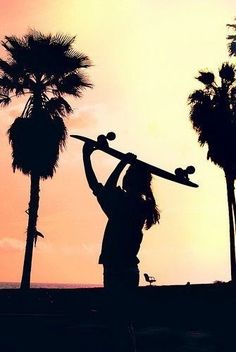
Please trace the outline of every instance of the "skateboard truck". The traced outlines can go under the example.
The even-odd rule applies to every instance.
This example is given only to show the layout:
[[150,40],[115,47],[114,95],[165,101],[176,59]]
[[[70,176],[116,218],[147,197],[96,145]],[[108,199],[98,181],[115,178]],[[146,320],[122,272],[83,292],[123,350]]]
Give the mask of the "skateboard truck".
[[105,147],[109,148],[108,140],[111,141],[115,139],[116,138],[116,134],[113,132],[108,132],[106,136],[104,135],[100,135],[97,137],[97,141],[98,147],[107,148]]
[[193,174],[195,172],[195,168],[193,166],[189,166],[185,169],[179,168],[175,169],[175,174],[176,176],[184,179],[189,180],[188,174]]

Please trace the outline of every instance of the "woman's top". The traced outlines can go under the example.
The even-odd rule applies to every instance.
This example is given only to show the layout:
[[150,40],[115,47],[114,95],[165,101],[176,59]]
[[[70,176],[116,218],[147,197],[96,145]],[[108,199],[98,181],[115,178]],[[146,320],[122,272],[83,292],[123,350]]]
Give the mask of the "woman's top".
[[99,259],[99,263],[109,267],[120,268],[127,268],[135,266],[139,263],[137,256],[143,236],[142,230],[146,218],[147,208],[145,200],[140,196],[131,195],[123,190],[119,187],[106,187],[101,184],[100,183],[98,188],[94,193],[96,196],[101,207],[107,216],[108,220],[105,231],[103,240],[101,253]]

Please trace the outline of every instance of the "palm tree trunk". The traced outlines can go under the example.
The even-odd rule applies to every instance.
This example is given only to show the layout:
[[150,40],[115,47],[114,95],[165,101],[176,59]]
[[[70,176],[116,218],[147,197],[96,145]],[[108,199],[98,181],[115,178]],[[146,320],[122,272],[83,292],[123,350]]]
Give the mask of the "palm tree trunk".
[[33,245],[36,233],[36,227],[38,214],[39,202],[39,197],[40,187],[39,189],[40,177],[37,175],[31,174],[31,180],[30,199],[28,213],[29,216],[28,221],[27,233],[25,253],[23,271],[21,285],[21,289],[30,289],[30,280],[32,261],[33,249]]
[[234,182],[233,180],[233,187],[232,198],[232,202],[234,217],[234,226],[236,230],[236,205],[235,194],[234,189],[235,191]]
[[235,226],[233,214],[234,202],[234,180],[231,175],[226,174],[227,194],[228,203],[229,223],[230,244],[230,253],[231,273],[231,277],[232,283],[236,283],[236,268],[235,247]]

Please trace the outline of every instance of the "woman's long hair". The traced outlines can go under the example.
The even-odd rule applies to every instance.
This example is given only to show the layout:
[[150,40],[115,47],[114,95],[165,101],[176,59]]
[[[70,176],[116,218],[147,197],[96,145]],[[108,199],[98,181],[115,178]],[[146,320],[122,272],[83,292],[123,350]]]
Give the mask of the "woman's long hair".
[[160,217],[160,213],[155,200],[151,187],[151,184],[150,184],[146,191],[146,193],[144,194],[146,198],[147,210],[147,214],[145,224],[145,229],[147,230],[153,226],[154,224],[159,223]]
[[145,229],[150,229],[154,224],[159,223],[160,215],[151,187],[152,176],[150,172],[144,167],[137,164],[135,165],[130,165],[124,177],[123,184],[123,188],[128,189],[132,189],[136,193],[142,196],[145,201],[146,205],[146,218],[144,226]]

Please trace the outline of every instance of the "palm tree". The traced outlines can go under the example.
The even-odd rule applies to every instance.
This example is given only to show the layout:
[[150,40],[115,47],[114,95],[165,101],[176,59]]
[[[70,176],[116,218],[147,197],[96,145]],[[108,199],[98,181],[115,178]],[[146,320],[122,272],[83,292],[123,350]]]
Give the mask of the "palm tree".
[[[231,34],[227,36],[228,44],[228,51],[230,56],[236,56],[236,34]],[[227,27],[231,29],[233,29],[234,32],[236,32],[236,24],[227,24]],[[235,198],[234,199],[233,207],[234,211],[234,218],[236,224],[236,205]],[[235,194],[233,195],[235,196]],[[236,21],[236,18],[235,19]]]
[[18,169],[31,178],[29,207],[27,211],[28,219],[26,245],[21,286],[22,290],[30,288],[30,278],[32,262],[33,246],[39,236],[44,237],[37,229],[37,222],[39,203],[40,179],[46,179],[53,176],[56,169],[60,151],[65,145],[67,131],[62,118],[72,112],[72,108],[63,97],[67,95],[75,97],[80,97],[84,88],[92,87],[83,71],[91,65],[89,58],[73,49],[74,37],[60,34],[52,35],[45,35],[36,30],[32,30],[21,38],[14,36],[6,36],[2,43],[7,55],[5,60],[0,59],[0,104],[5,105],[10,103],[13,96],[29,96],[21,116],[16,118],[8,131],[10,143],[12,147],[12,155],[13,159],[12,166],[14,171]]
[[208,149],[207,158],[223,169],[226,179],[228,205],[230,237],[230,250],[231,272],[232,282],[236,283],[235,241],[235,219],[233,215],[235,209],[234,181],[236,176],[236,89],[235,66],[228,63],[224,63],[219,70],[219,84],[217,84],[214,73],[208,71],[206,72],[200,71],[197,80],[203,84],[203,89],[198,89],[191,94],[188,99],[190,106],[190,119],[195,130],[198,134],[198,140],[201,146],[208,144]]

